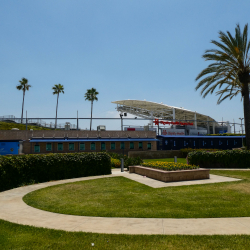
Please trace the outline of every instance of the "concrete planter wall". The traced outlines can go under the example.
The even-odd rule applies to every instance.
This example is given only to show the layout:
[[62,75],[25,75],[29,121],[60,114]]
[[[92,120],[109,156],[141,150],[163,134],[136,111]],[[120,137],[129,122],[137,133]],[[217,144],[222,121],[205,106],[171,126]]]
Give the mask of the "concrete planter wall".
[[210,178],[209,173],[210,169],[198,169],[190,170],[170,171],[166,171],[158,169],[149,168],[141,166],[129,166],[129,171],[130,173],[134,173],[149,177],[150,178],[158,180],[165,182],[171,182],[182,181],[195,180],[208,179]]

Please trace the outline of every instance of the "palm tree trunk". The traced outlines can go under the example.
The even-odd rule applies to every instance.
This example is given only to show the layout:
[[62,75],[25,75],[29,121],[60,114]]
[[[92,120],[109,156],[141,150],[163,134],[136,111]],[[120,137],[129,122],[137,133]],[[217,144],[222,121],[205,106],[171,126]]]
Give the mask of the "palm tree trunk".
[[58,104],[59,94],[58,92],[57,99],[56,112],[55,126],[55,130],[57,127],[57,116]]
[[93,105],[93,101],[91,101],[91,115],[90,126],[90,130],[91,132],[92,122],[92,117]]
[[21,123],[23,123],[23,116],[24,102],[25,94],[25,90],[23,90],[23,96],[22,109],[21,119]]
[[249,93],[248,82],[244,83],[243,84],[243,91],[242,91],[244,95],[243,97],[244,113],[245,133],[246,135],[246,145],[247,149],[250,149],[250,108],[249,97]]

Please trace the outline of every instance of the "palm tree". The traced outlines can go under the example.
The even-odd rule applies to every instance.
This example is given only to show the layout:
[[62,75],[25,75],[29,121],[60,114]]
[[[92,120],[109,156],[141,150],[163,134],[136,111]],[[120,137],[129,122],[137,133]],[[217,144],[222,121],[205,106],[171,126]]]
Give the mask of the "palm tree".
[[94,100],[98,101],[97,94],[98,96],[99,92],[97,92],[95,88],[91,88],[93,89],[87,89],[87,93],[86,91],[84,98],[85,96],[85,100],[91,101],[91,115],[90,126],[90,130],[91,132],[92,122],[92,117],[93,105],[93,101],[96,101]]
[[21,119],[21,123],[23,123],[23,114],[24,104],[25,92],[28,91],[31,86],[31,85],[28,84],[28,79],[24,78],[22,78],[19,82],[21,83],[15,87],[19,90],[22,90],[23,92],[23,97],[22,108]]
[[237,24],[235,30],[235,36],[233,37],[229,31],[225,33],[221,31],[219,33],[220,42],[212,40],[211,43],[218,47],[215,49],[206,50],[203,56],[204,60],[213,61],[208,67],[201,71],[195,80],[200,80],[196,86],[196,90],[202,87],[201,91],[201,95],[205,98],[209,93],[213,93],[218,86],[218,90],[215,95],[219,95],[218,104],[227,98],[231,99],[235,96],[240,93],[243,99],[244,116],[246,137],[246,145],[247,149],[250,149],[250,115],[249,94],[250,72],[250,56],[249,58],[250,41],[248,41],[248,24],[245,25],[243,32],[242,33],[239,24]]
[[55,84],[53,88],[52,86],[53,94],[53,95],[57,94],[57,99],[56,112],[55,127],[56,129],[57,127],[57,118],[58,104],[59,94],[62,93],[64,94],[64,86],[60,84]]

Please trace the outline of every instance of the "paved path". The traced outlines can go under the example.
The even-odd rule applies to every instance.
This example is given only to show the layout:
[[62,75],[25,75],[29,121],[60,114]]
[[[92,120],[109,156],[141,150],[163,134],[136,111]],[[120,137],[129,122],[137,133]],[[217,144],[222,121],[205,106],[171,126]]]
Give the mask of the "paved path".
[[[50,186],[78,181],[117,176],[123,176],[156,188],[156,181],[160,188],[169,183],[164,183],[147,178],[134,174],[130,174],[126,172],[122,173],[118,171],[113,171],[113,174],[108,176],[102,176],[88,177],[50,182],[27,186],[6,191],[0,193],[0,219],[20,224],[71,231],[77,231],[101,233],[122,234],[176,234],[199,235],[226,234],[250,234],[250,217],[226,218],[185,219],[135,218],[114,218],[92,217],[65,215],[43,211],[29,206],[23,202],[22,197],[28,193],[38,189]],[[236,181],[239,179],[212,176],[210,180],[218,181],[218,177],[222,181]],[[189,185],[195,183],[192,181],[188,181]],[[178,182],[180,186],[186,182]],[[208,183],[205,179],[202,183]]]

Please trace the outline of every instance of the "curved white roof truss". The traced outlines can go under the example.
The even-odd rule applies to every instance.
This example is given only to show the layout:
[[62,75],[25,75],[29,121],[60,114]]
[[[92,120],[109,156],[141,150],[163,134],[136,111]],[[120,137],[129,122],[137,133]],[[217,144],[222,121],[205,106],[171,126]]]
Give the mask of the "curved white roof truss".
[[207,127],[208,121],[211,127],[213,122],[217,127],[218,123],[215,120],[208,116],[192,111],[182,108],[175,107],[160,103],[151,102],[147,101],[135,100],[123,100],[119,101],[115,101],[111,103],[117,104],[116,108],[118,112],[124,112],[140,117],[151,120],[156,119],[162,119],[170,121],[188,121],[196,123],[196,126]]

